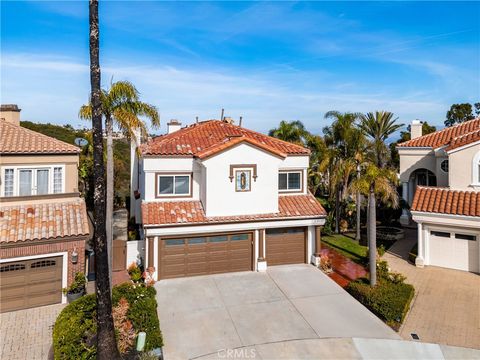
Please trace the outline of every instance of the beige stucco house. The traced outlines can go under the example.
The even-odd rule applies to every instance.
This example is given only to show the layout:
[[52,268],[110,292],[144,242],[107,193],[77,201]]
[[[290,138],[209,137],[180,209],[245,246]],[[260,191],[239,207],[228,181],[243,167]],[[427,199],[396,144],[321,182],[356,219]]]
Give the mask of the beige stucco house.
[[71,283],[76,272],[85,272],[85,242],[89,234],[89,223],[84,200],[79,197],[77,173],[80,149],[72,145],[30,130],[20,126],[20,109],[15,105],[2,105],[0,110],[0,312],[4,312],[37,306],[65,302],[66,298],[62,293],[62,288]]
[[418,256],[415,263],[419,266],[432,265],[480,273],[480,117],[424,136],[421,133],[422,125],[420,121],[414,121],[411,126],[411,140],[398,145],[400,159],[400,180],[402,184],[402,196],[410,206],[410,211],[404,210],[401,219],[402,223],[407,224],[413,220],[418,226]]

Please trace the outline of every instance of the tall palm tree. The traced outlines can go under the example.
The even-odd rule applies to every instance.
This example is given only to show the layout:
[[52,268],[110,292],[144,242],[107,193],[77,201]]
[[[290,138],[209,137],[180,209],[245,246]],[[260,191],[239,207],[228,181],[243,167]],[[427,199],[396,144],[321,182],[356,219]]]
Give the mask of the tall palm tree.
[[308,133],[305,128],[302,122],[298,120],[293,121],[289,122],[281,120],[278,128],[271,129],[269,132],[269,136],[272,136],[282,140],[301,145],[303,145],[306,137]]
[[[113,129],[114,125],[128,137],[138,143],[139,140],[136,135],[138,131],[142,137],[147,135],[147,129],[145,123],[138,117],[144,117],[149,118],[153,127],[157,127],[161,124],[159,114],[155,106],[140,101],[140,94],[133,84],[127,81],[119,81],[111,84],[110,90],[102,90],[101,95],[101,101],[102,113],[105,118],[105,122],[107,142],[107,197],[106,218],[107,240],[108,246],[111,251],[113,240],[113,213],[114,191],[114,169],[113,146]],[[92,107],[90,103],[82,106],[79,111],[79,117],[85,119],[90,119],[92,115]],[[109,257],[110,279],[112,268],[112,250]]]
[[400,128],[404,126],[403,124],[398,124],[397,122],[398,118],[394,118],[394,114],[387,111],[377,111],[374,113],[370,112],[361,116],[361,120],[360,127],[365,134],[372,140],[374,148],[377,166],[382,167],[386,166],[386,159],[388,151],[388,148],[385,142],[389,136]]
[[94,176],[94,196],[95,218],[94,245],[96,273],[97,353],[97,359],[120,359],[119,353],[116,344],[111,302],[108,263],[108,249],[106,241],[105,204],[105,181],[103,151],[102,118],[101,90],[100,88],[101,78],[99,58],[99,32],[98,9],[98,0],[89,0],[89,29],[90,71],[91,93],[91,113],[93,138]]
[[362,144],[363,136],[357,127],[357,123],[360,118],[361,114],[357,113],[342,113],[338,111],[330,111],[325,114],[325,119],[333,120],[331,125],[323,129],[324,137],[326,144],[332,149],[334,153],[331,159],[333,161],[331,178],[332,180],[333,190],[335,194],[335,232],[339,233],[340,211],[340,201],[345,199],[346,193],[351,176],[356,167],[355,159],[359,151],[358,147]]
[[372,287],[376,285],[377,278],[376,273],[376,258],[377,254],[376,239],[376,203],[377,197],[384,203],[390,202],[392,206],[396,208],[399,204],[399,200],[395,185],[398,181],[396,172],[388,168],[382,168],[371,162],[362,164],[362,171],[360,176],[353,180],[350,187],[351,191],[358,192],[368,196],[368,222],[369,258],[370,284]]

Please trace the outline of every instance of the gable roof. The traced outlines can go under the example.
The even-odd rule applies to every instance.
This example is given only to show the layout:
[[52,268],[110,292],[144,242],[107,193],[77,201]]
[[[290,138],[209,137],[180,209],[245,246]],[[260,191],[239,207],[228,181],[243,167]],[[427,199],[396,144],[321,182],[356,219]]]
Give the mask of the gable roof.
[[480,192],[470,191],[464,191],[452,190],[447,188],[427,187],[417,187],[411,208],[412,211],[455,215],[474,216],[480,217]]
[[306,195],[291,195],[279,196],[279,211],[276,213],[247,215],[207,217],[200,201],[175,201],[153,202],[146,202],[142,203],[142,221],[145,226],[161,226],[172,225],[197,224],[220,223],[257,221],[258,220],[271,220],[295,218],[317,218],[326,216],[326,211],[313,195],[310,194]]
[[13,124],[3,120],[0,120],[0,154],[77,154],[81,151],[78,147],[37,132],[31,130],[18,125]]
[[310,151],[305,147],[277,139],[257,132],[218,120],[208,120],[187,126],[173,133],[157,137],[140,147],[143,155],[162,155],[207,157],[241,142],[245,141],[253,145],[283,157],[287,155],[309,155]]
[[478,130],[471,132],[456,138],[452,140],[450,144],[446,149],[446,151],[450,151],[457,148],[470,144],[475,142],[480,141],[480,127]]
[[480,117],[472,120],[464,122],[460,124],[437,131],[399,144],[396,146],[401,147],[426,147],[435,149],[446,145],[450,144],[450,142],[456,138],[478,130],[480,129]]
[[89,234],[89,226],[85,203],[82,199],[78,199],[59,202],[44,202],[31,205],[29,204],[21,204],[0,206],[0,244],[23,241],[49,239],[53,239],[71,236],[81,236]]

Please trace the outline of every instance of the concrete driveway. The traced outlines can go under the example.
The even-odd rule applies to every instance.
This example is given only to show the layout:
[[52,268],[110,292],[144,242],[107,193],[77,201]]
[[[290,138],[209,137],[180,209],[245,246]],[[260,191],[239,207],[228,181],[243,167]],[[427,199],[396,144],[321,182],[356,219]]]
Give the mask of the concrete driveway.
[[224,350],[305,339],[334,338],[368,338],[401,339],[398,335],[319,270],[312,266],[306,264],[270,267],[266,273],[246,272],[167,280],[156,283],[159,316],[165,344],[164,351],[166,360],[194,358],[209,354],[225,357]]

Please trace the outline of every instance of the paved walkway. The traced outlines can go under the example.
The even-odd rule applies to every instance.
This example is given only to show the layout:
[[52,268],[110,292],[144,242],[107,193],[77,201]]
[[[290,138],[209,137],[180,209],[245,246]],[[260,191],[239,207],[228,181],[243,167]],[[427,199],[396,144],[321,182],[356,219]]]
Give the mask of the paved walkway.
[[[165,343],[164,352],[166,360],[194,358],[214,353],[221,357],[217,350],[250,347],[261,344],[282,343],[293,340],[346,337],[401,339],[397,334],[318,269],[310,265],[303,264],[271,267],[265,273],[253,272],[245,272],[166,280],[156,283],[159,318]],[[303,351],[299,349],[299,356]]]
[[407,275],[407,281],[415,287],[416,293],[411,309],[400,331],[400,335],[405,339],[412,340],[411,333],[417,333],[421,341],[480,349],[480,276],[472,273],[430,266],[421,269],[408,262],[408,253],[417,240],[416,231],[407,229],[406,238],[394,244],[383,257],[389,264],[392,270]]
[[52,344],[52,329],[56,318],[65,305],[59,304],[39,307],[0,314],[0,359],[5,360],[22,360],[26,359],[33,360],[43,360],[48,359],[48,355]]

